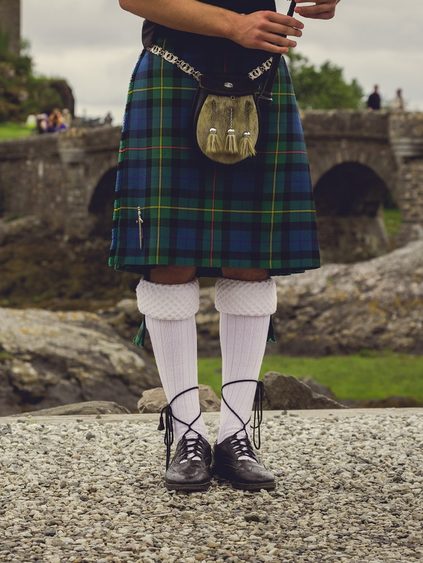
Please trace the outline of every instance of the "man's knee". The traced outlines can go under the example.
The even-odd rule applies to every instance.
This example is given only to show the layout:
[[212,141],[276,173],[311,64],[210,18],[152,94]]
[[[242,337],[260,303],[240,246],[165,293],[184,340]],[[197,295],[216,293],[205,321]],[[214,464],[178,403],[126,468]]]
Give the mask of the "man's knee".
[[269,274],[267,269],[253,268],[254,269],[246,268],[242,268],[222,267],[222,271],[223,277],[227,278],[240,280],[245,281],[263,281],[269,278]]
[[149,273],[148,280],[155,283],[172,284],[178,284],[187,283],[193,280],[196,274],[196,266],[181,266],[171,265],[169,266],[156,266],[151,269]]

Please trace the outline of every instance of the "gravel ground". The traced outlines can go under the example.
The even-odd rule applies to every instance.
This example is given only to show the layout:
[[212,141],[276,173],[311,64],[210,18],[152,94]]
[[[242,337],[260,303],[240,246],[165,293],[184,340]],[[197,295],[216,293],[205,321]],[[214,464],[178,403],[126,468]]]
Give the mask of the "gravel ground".
[[[175,562],[194,563],[198,561],[254,562],[410,562],[423,560],[422,532],[423,442],[423,411],[410,409],[406,414],[387,410],[374,414],[330,415],[322,417],[279,413],[268,415],[263,426],[261,458],[279,479],[276,492],[245,493],[217,483],[206,493],[183,494],[166,492],[162,480],[164,469],[164,448],[156,420],[144,416],[123,417],[108,424],[107,417],[75,419],[0,419],[0,562]],[[214,437],[216,430],[217,416],[207,416],[207,422]]]

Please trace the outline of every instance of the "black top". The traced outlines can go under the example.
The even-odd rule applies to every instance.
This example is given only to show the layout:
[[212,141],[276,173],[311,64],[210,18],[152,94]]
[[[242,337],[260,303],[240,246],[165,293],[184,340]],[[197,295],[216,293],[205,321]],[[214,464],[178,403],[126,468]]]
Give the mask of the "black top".
[[374,92],[368,97],[367,106],[369,108],[375,110],[380,110],[381,108],[381,99],[380,95],[376,92]]
[[[196,53],[200,52],[205,55],[205,60],[209,56],[214,57],[220,53],[230,53],[234,61],[248,61],[252,67],[269,58],[273,54],[267,51],[244,48],[240,45],[225,38],[209,36],[176,30],[153,22],[145,19],[142,29],[142,42],[144,47],[148,47],[155,43],[157,38],[167,37],[174,46],[179,46],[184,49],[194,46]],[[204,3],[206,3],[228,9],[240,13],[251,13],[255,11],[264,10],[276,11],[275,0],[230,0],[210,0]]]

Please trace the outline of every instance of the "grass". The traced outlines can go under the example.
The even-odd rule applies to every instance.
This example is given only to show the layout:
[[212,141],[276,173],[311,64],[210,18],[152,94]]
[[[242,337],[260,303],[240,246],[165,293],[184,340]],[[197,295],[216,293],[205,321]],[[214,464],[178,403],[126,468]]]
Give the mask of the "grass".
[[0,141],[17,139],[27,137],[35,133],[35,129],[24,124],[20,124],[11,122],[4,123],[0,123]]
[[[268,371],[275,371],[296,377],[309,376],[331,389],[340,400],[358,400],[381,399],[393,396],[406,396],[423,401],[423,356],[400,354],[389,352],[377,352],[364,351],[356,355],[323,357],[319,358],[272,355],[265,356],[261,371],[261,376]],[[199,358],[199,375],[200,383],[209,384],[220,396],[221,374],[221,358]]]
[[399,233],[402,221],[401,213],[399,209],[395,208],[384,208],[383,213],[385,227],[389,238],[393,238]]

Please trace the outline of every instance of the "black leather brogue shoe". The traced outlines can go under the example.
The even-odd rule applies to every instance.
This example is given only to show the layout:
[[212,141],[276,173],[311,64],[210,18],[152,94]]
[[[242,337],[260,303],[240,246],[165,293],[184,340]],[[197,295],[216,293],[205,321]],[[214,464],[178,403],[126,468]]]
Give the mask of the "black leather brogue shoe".
[[208,489],[211,483],[211,469],[210,469],[212,457],[210,444],[200,435],[193,438],[182,437],[178,443],[174,455],[170,464],[165,473],[165,482],[167,490],[185,491],[189,492],[198,491],[204,491]]
[[257,491],[262,489],[273,490],[276,486],[275,479],[272,473],[265,468],[255,453],[248,437],[238,438],[237,433],[214,445],[213,464],[212,471],[217,478],[222,480],[229,481],[234,488],[252,491]]
[[241,429],[218,444],[214,444],[214,462],[212,470],[217,478],[229,481],[234,488],[255,491],[262,489],[271,490],[275,488],[276,484],[273,474],[264,467],[261,463],[254,450],[246,430],[249,420],[245,423],[227,401],[223,392],[226,387],[233,384],[254,381],[257,386],[253,404],[254,416],[254,423],[250,426],[253,430],[253,441],[257,449],[261,447],[260,428],[263,416],[263,382],[250,379],[241,379],[225,383],[222,387],[222,400],[228,408],[240,422]]
[[[211,483],[211,464],[212,458],[211,447],[207,440],[192,427],[201,416],[201,411],[192,422],[188,423],[176,417],[172,410],[172,403],[181,395],[193,389],[198,389],[198,385],[180,392],[161,410],[158,430],[165,430],[164,441],[166,448],[166,470],[164,479],[167,490],[184,491],[203,491],[208,489]],[[172,446],[174,439],[173,423],[174,419],[188,428],[178,442],[173,458],[170,460]]]

